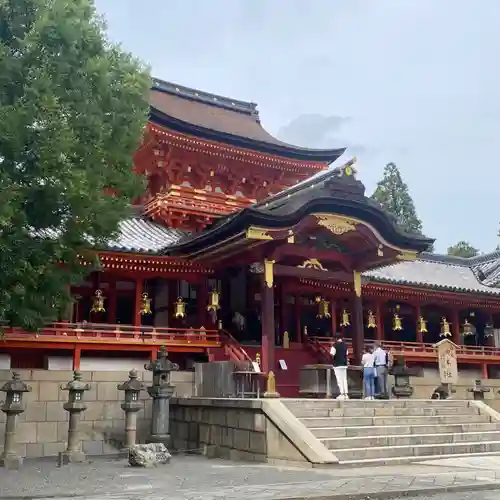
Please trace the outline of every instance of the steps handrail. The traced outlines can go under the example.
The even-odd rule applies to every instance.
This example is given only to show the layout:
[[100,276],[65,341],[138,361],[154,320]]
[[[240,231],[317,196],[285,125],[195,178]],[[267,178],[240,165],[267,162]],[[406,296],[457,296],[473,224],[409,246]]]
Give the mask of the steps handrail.
[[230,347],[234,349],[238,352],[243,355],[242,361],[249,361],[250,363],[254,363],[252,359],[241,345],[231,334],[231,333],[224,329],[219,329],[222,341],[227,340]]

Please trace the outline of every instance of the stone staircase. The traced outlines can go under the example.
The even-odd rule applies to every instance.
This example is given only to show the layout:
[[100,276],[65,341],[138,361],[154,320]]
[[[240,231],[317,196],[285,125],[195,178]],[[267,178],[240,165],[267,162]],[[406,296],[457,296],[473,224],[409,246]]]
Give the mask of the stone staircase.
[[281,400],[291,412],[338,460],[340,464],[355,464],[402,463],[412,461],[463,455],[500,453],[500,415],[483,403],[472,401],[450,400],[432,400],[348,401],[295,399],[297,400]]

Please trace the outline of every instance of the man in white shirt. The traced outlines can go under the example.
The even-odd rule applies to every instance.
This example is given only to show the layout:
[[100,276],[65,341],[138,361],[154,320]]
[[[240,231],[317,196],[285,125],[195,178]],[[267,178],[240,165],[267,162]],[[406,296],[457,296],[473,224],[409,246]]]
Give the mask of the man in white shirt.
[[330,353],[332,357],[332,362],[337,383],[339,390],[339,396],[336,398],[344,400],[349,399],[348,394],[347,372],[348,358],[348,351],[347,346],[343,341],[343,339],[339,337],[331,348]]
[[376,390],[378,396],[384,399],[389,399],[388,380],[388,354],[380,345],[376,345],[376,347],[373,353],[376,376],[377,385]]

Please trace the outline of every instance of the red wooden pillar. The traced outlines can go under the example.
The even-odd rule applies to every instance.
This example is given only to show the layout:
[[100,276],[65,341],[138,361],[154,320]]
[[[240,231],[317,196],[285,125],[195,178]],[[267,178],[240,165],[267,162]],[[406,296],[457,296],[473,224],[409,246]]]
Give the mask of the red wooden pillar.
[[134,326],[139,327],[141,326],[141,316],[140,312],[141,304],[143,289],[143,278],[137,278],[136,281],[135,293],[134,310]]
[[289,328],[287,318],[287,307],[288,305],[286,299],[287,298],[286,289],[282,283],[280,291],[280,331],[278,336],[283,342],[283,336],[285,331],[288,331]]
[[73,352],[73,370],[78,370],[80,369],[81,355],[81,347],[79,346],[75,346]]
[[482,378],[484,379],[488,379],[488,366],[485,362],[483,365],[482,363]]
[[359,272],[355,271],[353,272],[354,284],[354,289],[355,293],[353,302],[352,321],[352,343],[354,362],[355,365],[360,365],[364,347],[364,335],[363,312],[363,307],[361,293],[361,276]]
[[262,365],[262,370],[265,374],[274,369],[275,331],[274,300],[274,282],[273,269],[274,261],[270,261],[266,260],[264,265],[265,269],[262,281],[261,289],[262,301],[261,299],[262,315],[262,355],[261,359]]
[[416,323],[416,341],[419,343],[423,344],[424,342],[423,336],[423,332],[420,331],[420,318],[422,314],[420,304],[415,305]]
[[204,327],[207,319],[208,291],[208,280],[204,275],[200,280],[198,285],[197,296],[197,319],[199,327]]
[[303,341],[301,326],[301,296],[297,294],[296,296],[295,294],[294,307],[294,315],[296,334],[296,341],[302,343]]
[[376,315],[376,326],[375,339],[378,343],[379,342],[384,340],[384,325],[382,311],[382,305],[379,300],[378,302],[377,300],[375,313]]
[[111,276],[109,283],[108,299],[107,318],[107,322],[111,324],[116,324],[116,308],[117,304],[116,287],[116,278]]
[[331,321],[332,333],[332,337],[335,337],[337,332],[337,314],[335,298],[333,297],[329,300],[331,300]]
[[460,317],[459,312],[460,312],[458,308],[454,308],[452,311],[452,319],[451,324],[452,336],[452,340],[455,344],[460,345],[461,341],[460,334]]

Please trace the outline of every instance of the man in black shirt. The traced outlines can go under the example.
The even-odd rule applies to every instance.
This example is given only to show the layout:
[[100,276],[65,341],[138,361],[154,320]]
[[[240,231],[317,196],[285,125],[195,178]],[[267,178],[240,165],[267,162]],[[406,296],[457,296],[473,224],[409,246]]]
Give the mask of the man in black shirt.
[[347,374],[348,358],[348,350],[346,345],[341,337],[337,337],[337,338],[330,351],[332,358],[332,363],[334,367],[334,371],[340,394],[337,398],[344,400],[349,399],[348,394]]

